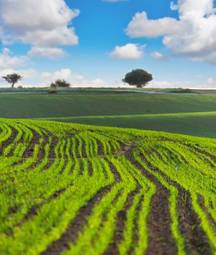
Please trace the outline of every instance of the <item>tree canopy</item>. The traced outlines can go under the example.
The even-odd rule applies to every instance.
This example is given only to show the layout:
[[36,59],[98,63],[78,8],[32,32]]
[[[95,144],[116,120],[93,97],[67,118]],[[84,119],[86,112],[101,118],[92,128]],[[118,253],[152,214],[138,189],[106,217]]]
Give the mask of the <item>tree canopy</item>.
[[15,84],[20,80],[22,79],[22,76],[16,73],[12,73],[14,74],[9,74],[5,76],[1,77],[4,79],[9,83],[11,84],[12,88],[14,88]]
[[124,77],[123,82],[127,83],[132,86],[136,86],[137,88],[141,88],[145,86],[146,86],[147,83],[153,80],[153,78],[152,74],[151,74],[146,71],[142,69],[135,69],[137,70],[133,70],[125,75],[125,79]]
[[70,87],[70,83],[69,83],[66,81],[62,79],[60,79],[56,80],[53,84],[52,82],[51,86],[54,86],[62,88],[69,88]]

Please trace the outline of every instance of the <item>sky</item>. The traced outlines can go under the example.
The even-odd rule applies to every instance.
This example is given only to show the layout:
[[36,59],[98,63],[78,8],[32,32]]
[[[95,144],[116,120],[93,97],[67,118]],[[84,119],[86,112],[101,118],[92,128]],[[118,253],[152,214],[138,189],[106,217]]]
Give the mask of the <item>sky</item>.
[[[165,0],[40,0],[40,4],[34,0],[0,0],[0,76],[17,71],[24,77],[20,84],[27,86],[46,86],[56,79],[64,79],[70,82],[74,86],[92,86],[97,87],[106,86],[122,86],[122,79],[127,72],[140,67],[153,74],[154,80],[147,86],[152,87],[173,87],[216,88],[216,2],[212,0],[177,0],[173,1]],[[1,86],[7,85],[0,79]]]

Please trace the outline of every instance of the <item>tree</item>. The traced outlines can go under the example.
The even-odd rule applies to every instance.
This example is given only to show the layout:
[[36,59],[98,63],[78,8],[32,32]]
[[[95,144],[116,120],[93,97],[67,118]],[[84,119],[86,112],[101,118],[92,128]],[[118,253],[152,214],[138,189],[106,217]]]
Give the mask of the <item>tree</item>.
[[56,80],[54,84],[57,86],[55,87],[65,88],[69,88],[70,87],[70,83],[69,83],[62,79],[63,80],[59,79],[57,80]]
[[146,71],[142,69],[135,69],[137,70],[133,70],[125,75],[125,79],[124,77],[123,82],[127,83],[132,86],[136,86],[137,88],[141,88],[145,86],[146,86],[147,83],[153,80],[152,74],[151,74]]
[[12,88],[14,88],[14,86],[18,81],[22,79],[22,76],[18,74],[14,73],[13,74],[9,74],[5,76],[1,77],[4,79],[9,83],[11,84]]
[[57,92],[57,87],[55,83],[51,83],[50,88],[48,91],[49,94],[56,94]]

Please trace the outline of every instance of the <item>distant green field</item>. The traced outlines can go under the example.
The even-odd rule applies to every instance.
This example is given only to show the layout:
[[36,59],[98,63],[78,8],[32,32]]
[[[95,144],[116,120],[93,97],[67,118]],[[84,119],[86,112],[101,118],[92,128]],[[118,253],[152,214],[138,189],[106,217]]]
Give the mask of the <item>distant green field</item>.
[[46,93],[31,92],[27,93],[0,93],[0,117],[13,118],[25,118],[58,117],[84,116],[107,115],[120,115],[145,114],[168,113],[195,112],[203,112],[216,111],[216,94],[211,94],[202,95],[196,94],[148,94],[140,93],[118,92],[97,92],[85,90],[86,91],[71,92],[54,95],[49,95]]
[[80,89],[60,91],[57,95],[49,95],[45,89],[36,90],[32,89],[14,90],[14,93],[9,90],[0,90],[0,117],[9,118],[50,118],[61,121],[108,126],[135,128],[150,130],[157,130],[187,134],[198,136],[216,137],[215,127],[216,125],[216,93],[208,91],[204,93],[199,91],[192,93],[165,93],[162,91],[155,93],[149,90],[145,91],[140,90],[100,89]]
[[209,137],[216,138],[216,112],[201,112],[196,113],[183,113],[161,114],[154,114],[132,115],[106,116],[91,116],[75,117],[59,118],[55,118],[55,120],[66,122],[71,122],[92,125],[107,126],[111,126],[129,128],[137,128],[147,130],[154,130],[186,134],[197,136],[204,136]]

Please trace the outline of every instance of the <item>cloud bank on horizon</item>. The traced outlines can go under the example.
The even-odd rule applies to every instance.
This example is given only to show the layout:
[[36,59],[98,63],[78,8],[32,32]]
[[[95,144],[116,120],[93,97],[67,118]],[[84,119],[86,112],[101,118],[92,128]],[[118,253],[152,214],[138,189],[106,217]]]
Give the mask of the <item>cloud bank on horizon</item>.
[[216,74],[214,73],[216,62],[216,12],[214,0],[180,0],[172,1],[158,0],[158,4],[164,7],[160,8],[152,2],[135,0],[92,0],[91,4],[79,0],[75,1],[63,0],[41,0],[39,5],[35,0],[0,0],[0,39],[1,43],[0,62],[0,76],[16,71],[22,74],[25,78],[23,82],[29,85],[47,85],[55,79],[62,78],[76,85],[89,86],[120,86],[122,76],[129,70],[137,67],[146,69],[153,73],[156,78],[149,86],[166,87],[216,87]]

